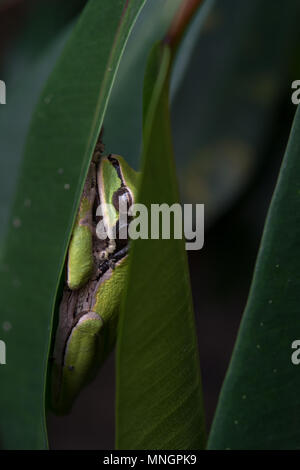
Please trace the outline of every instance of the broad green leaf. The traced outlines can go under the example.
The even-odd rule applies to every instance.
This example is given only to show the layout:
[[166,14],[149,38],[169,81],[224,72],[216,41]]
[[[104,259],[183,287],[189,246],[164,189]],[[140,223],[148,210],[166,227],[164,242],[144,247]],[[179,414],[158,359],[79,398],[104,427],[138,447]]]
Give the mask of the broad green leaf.
[[21,168],[9,230],[1,261],[0,283],[1,287],[1,339],[7,343],[7,364],[1,367],[0,420],[0,441],[3,448],[24,449],[46,448],[44,409],[44,389],[54,302],[77,205],[93,149],[102,123],[110,92],[125,43],[137,15],[143,5],[144,0],[89,0],[42,94],[34,115],[27,142],[25,157]]
[[[57,0],[45,5],[30,2],[23,27],[18,33],[17,37],[9,51],[4,57],[1,69],[1,79],[5,80],[8,97],[6,105],[0,107],[0,147],[1,151],[0,168],[0,250],[7,225],[7,220],[11,206],[24,147],[25,138],[28,132],[31,116],[45,82],[58,58],[74,25],[70,23],[82,7],[86,0],[72,0],[67,3],[60,3],[59,16],[57,12],[58,3]],[[1,20],[3,21],[4,8],[0,13]],[[18,4],[13,7],[18,11]],[[19,138],[11,138],[16,135]]]
[[292,363],[291,356],[294,350],[290,347],[294,340],[300,339],[300,318],[299,314],[300,296],[300,164],[300,110],[298,109],[267,219],[248,301],[238,336],[232,359],[223,387],[209,441],[209,449],[300,449],[300,429],[299,425],[300,407],[300,369]]
[[[0,245],[4,237],[15,189],[17,182],[17,177],[22,160],[24,145],[29,128],[31,117],[46,80],[54,66],[71,32],[72,27],[69,24],[62,33],[58,35],[52,43],[45,50],[41,51],[41,55],[33,60],[31,50],[26,52],[17,48],[10,58],[9,64],[3,76],[9,94],[9,98],[5,106],[0,106],[0,137],[1,147],[0,172]],[[19,138],[12,138],[17,135]]]
[[[169,239],[139,239],[132,242],[131,262],[126,296],[120,322],[117,353],[117,437],[116,441],[118,449],[193,449],[203,447],[205,438],[200,373],[187,259],[183,240]],[[165,203],[171,205],[179,201],[172,147],[168,101],[171,54],[168,46],[157,45],[151,54],[145,78],[144,101],[145,116],[143,142],[143,170],[138,200],[150,209],[151,204]]]

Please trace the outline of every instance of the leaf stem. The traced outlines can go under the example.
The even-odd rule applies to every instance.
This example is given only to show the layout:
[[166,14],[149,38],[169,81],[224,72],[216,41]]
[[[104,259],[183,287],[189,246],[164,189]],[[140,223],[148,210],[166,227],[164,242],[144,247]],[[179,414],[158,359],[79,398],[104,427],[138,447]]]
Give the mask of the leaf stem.
[[189,24],[198,8],[203,2],[203,0],[183,0],[183,1],[167,33],[162,42],[169,45],[171,49],[173,54],[175,54],[178,46]]

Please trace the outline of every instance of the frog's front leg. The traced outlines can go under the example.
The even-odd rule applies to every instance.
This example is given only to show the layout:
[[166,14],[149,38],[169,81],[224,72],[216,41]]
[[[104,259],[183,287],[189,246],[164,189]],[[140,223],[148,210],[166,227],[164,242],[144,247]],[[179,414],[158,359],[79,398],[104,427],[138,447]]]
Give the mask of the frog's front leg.
[[72,291],[80,288],[86,284],[92,275],[94,268],[93,245],[94,231],[93,212],[95,200],[97,195],[96,180],[96,164],[92,161],[81,199],[78,213],[70,242],[68,254],[67,271],[67,284]]

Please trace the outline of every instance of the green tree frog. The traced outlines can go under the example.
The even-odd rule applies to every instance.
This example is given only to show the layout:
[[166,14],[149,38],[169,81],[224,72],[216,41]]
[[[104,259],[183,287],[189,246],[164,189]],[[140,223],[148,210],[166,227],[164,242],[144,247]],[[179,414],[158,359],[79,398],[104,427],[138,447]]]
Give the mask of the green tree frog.
[[121,297],[125,282],[128,263],[128,237],[120,237],[121,227],[124,235],[124,228],[120,224],[121,205],[128,212],[135,199],[139,174],[132,169],[121,156],[113,155],[106,157],[101,156],[102,148],[98,141],[86,181],[68,251],[66,284],[64,288],[59,310],[59,317],[54,346],[51,376],[51,409],[58,414],[65,414],[69,412],[75,399],[83,387],[94,378],[96,372],[114,345]]

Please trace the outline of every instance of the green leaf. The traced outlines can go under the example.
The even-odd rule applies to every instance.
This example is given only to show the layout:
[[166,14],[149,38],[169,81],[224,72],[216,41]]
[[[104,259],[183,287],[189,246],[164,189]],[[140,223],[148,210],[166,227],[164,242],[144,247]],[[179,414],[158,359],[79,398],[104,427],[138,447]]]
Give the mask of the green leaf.
[[137,15],[143,5],[144,0],[90,0],[83,12],[43,92],[36,110],[28,137],[24,161],[20,173],[9,231],[0,266],[1,304],[0,325],[5,327],[1,332],[1,339],[7,343],[7,365],[1,366],[0,425],[0,440],[2,447],[13,449],[40,449],[46,447],[44,408],[44,389],[54,302],[76,209],[91,156],[103,119],[112,85],[127,38]]
[[[117,354],[117,436],[116,440],[118,449],[193,449],[203,447],[205,438],[200,373],[187,259],[183,240],[173,239],[168,240],[138,239],[132,243],[131,260],[126,297],[120,321]],[[145,78],[144,101],[145,108],[143,163],[142,178],[138,201],[146,205],[149,211],[151,204],[165,203],[171,205],[179,201],[171,138],[169,109],[168,102],[171,55],[168,45],[163,47],[159,44],[152,51]]]
[[300,318],[299,314],[300,296],[300,164],[300,110],[298,109],[295,118],[287,149],[269,211],[262,240],[249,297],[231,362],[223,387],[209,441],[209,449],[300,449],[300,439],[299,415],[300,411],[300,374],[297,366],[292,364],[291,357],[293,350],[291,346],[293,341],[300,338]]
[[[33,61],[31,52],[23,52],[24,45],[24,35],[20,40],[23,46],[22,49],[19,43],[19,47],[10,57],[10,64],[4,76],[6,87],[9,92],[9,98],[5,106],[0,106],[0,132],[1,154],[6,156],[0,160],[0,246],[1,246],[7,226],[7,220],[9,216],[23,153],[25,140],[29,129],[31,117],[46,80],[53,68],[60,55],[71,32],[70,24],[59,36]],[[19,137],[16,139],[12,138],[12,132]],[[36,36],[32,33],[33,39]]]
[[[5,81],[8,94],[8,99],[5,106],[0,106],[0,132],[1,154],[6,156],[0,159],[0,248],[1,250],[10,211],[20,165],[23,156],[24,144],[28,131],[32,114],[45,83],[61,53],[75,23],[74,18],[82,8],[86,0],[73,0],[64,3],[55,0],[46,4],[30,2],[24,22],[8,53],[3,58],[3,66],[1,72],[1,78]],[[16,15],[20,4],[16,4],[9,9],[7,3],[0,14],[1,21],[5,23],[5,9],[8,14]],[[17,140],[12,138],[12,134],[18,136]]]

